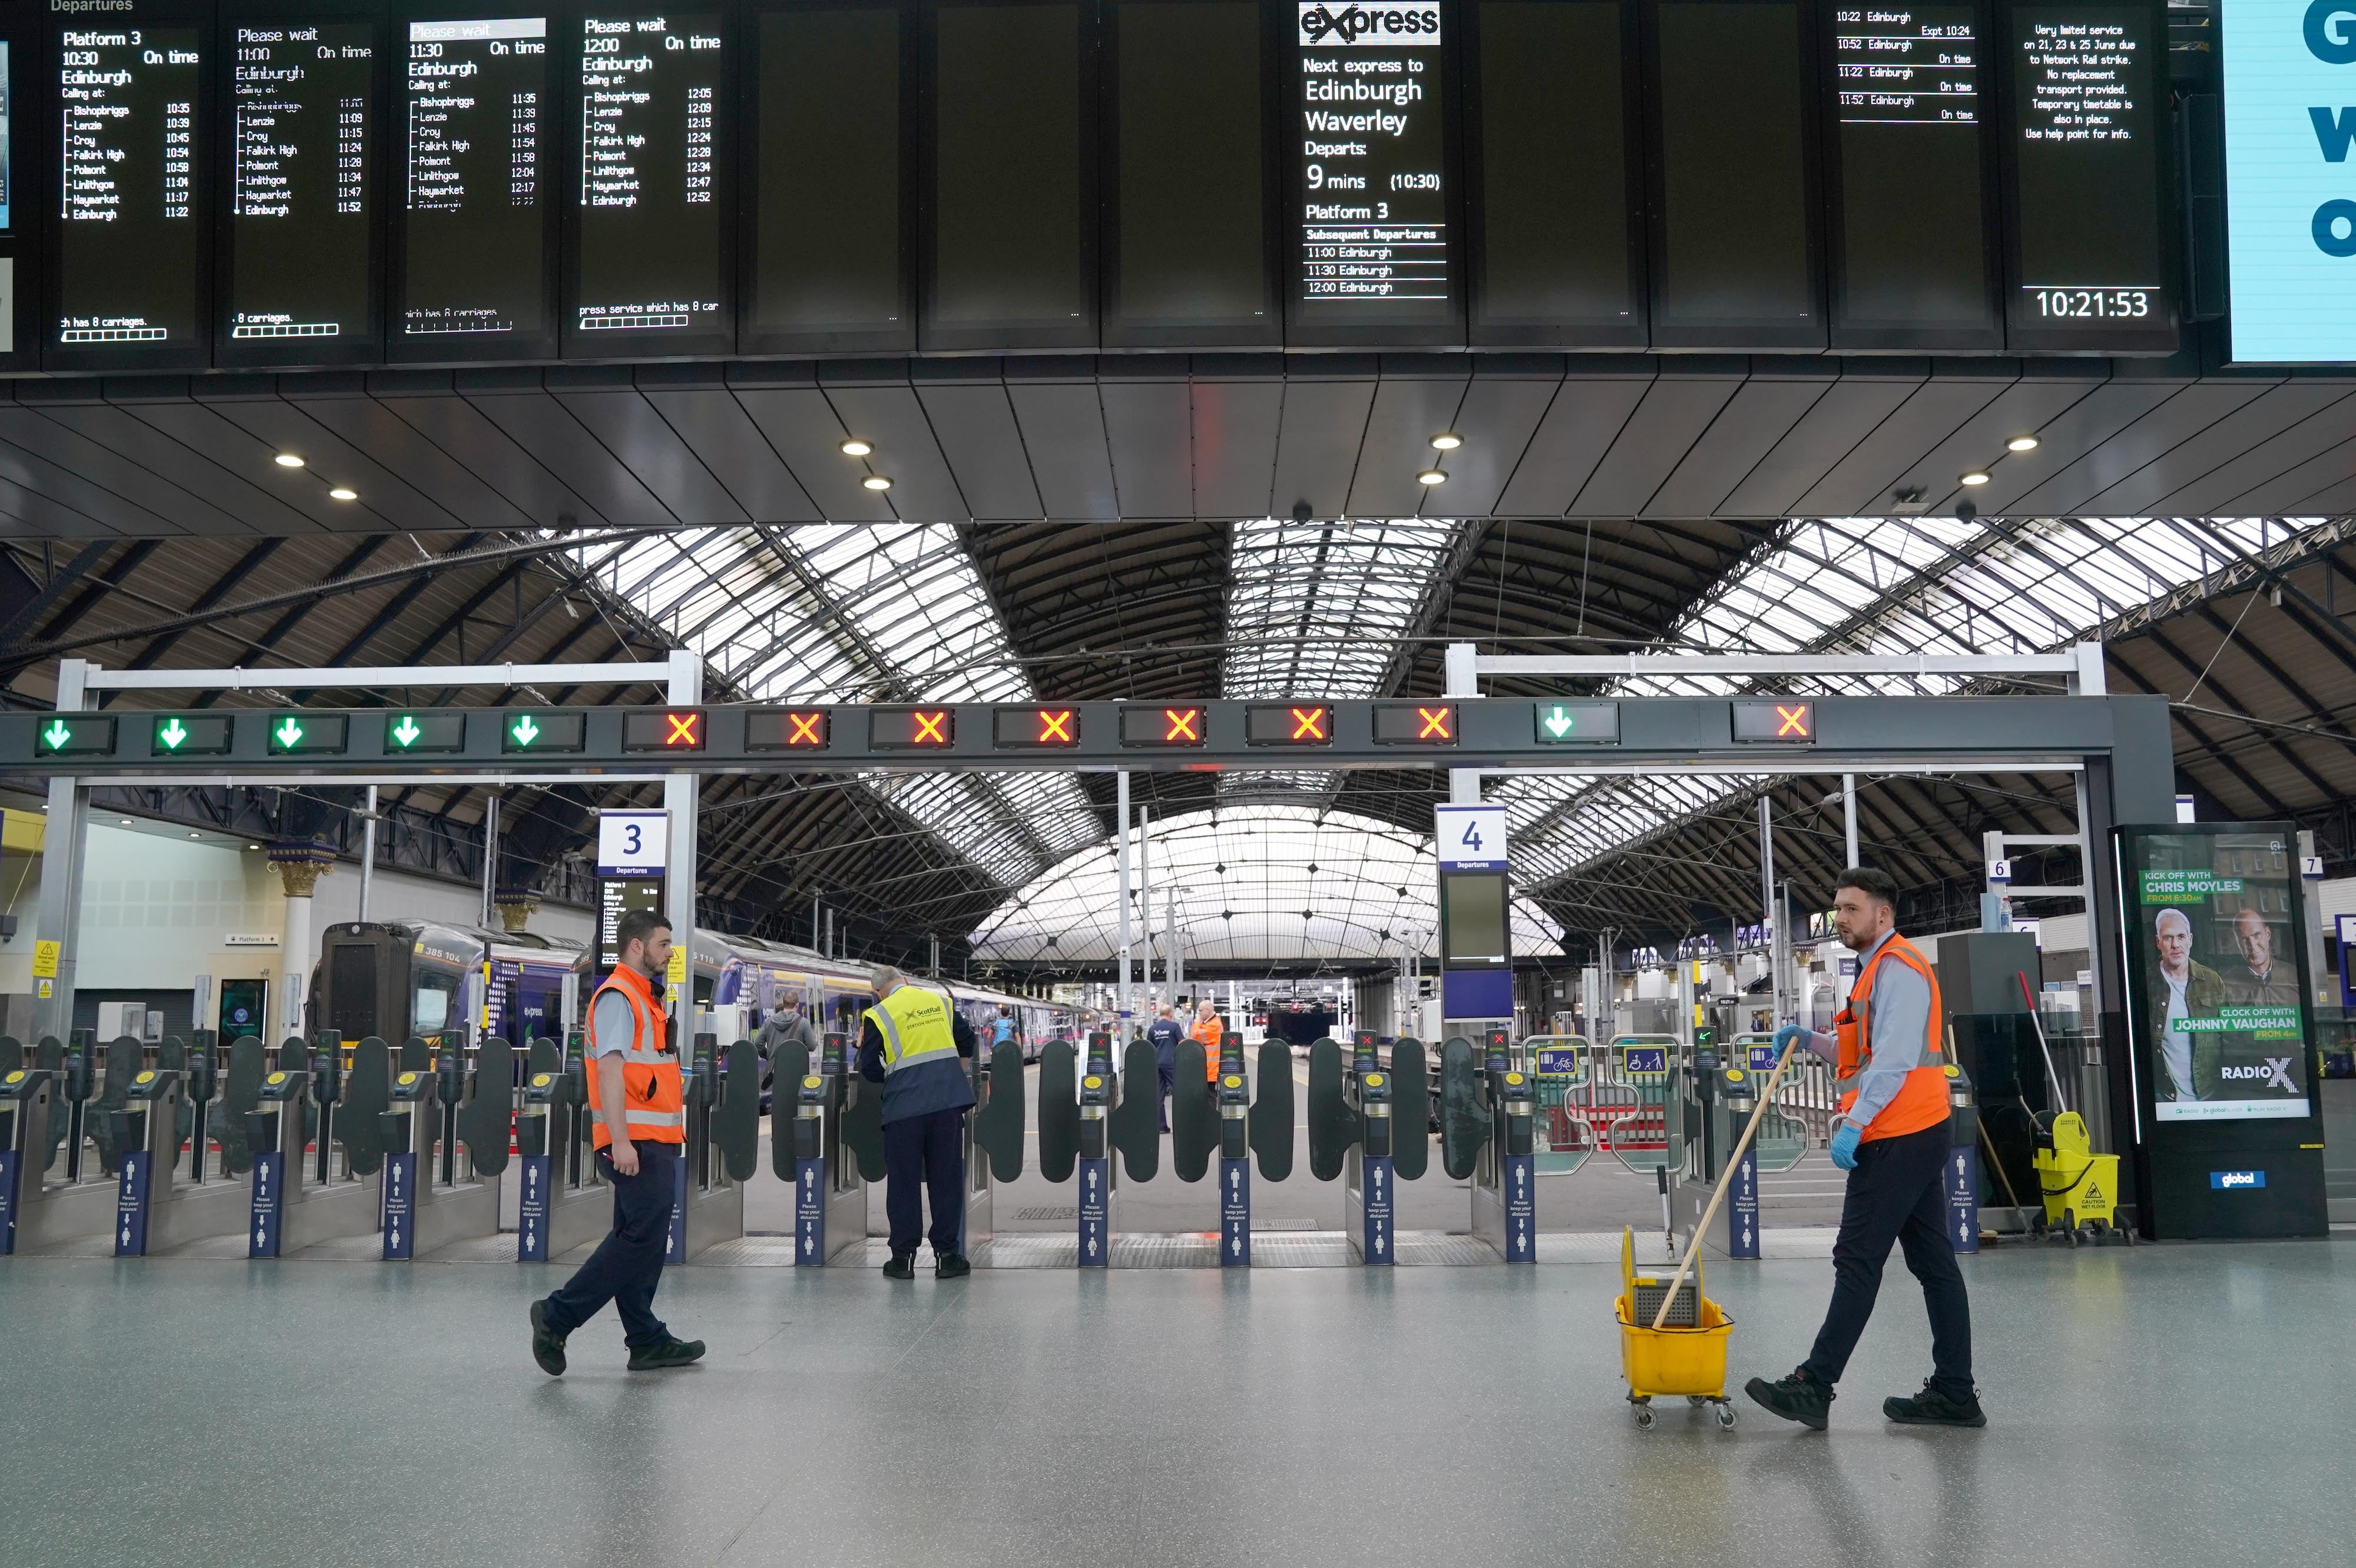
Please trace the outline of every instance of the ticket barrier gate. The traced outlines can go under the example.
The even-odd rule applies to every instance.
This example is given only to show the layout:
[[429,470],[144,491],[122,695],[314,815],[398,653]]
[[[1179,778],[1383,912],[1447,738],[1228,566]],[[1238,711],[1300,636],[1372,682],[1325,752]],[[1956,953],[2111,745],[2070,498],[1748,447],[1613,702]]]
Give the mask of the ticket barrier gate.
[[[1774,1071],[1777,1055],[1772,1034],[1747,1031],[1729,1041],[1723,1052],[1696,1051],[1685,1074],[1687,1090],[1680,1104],[1680,1125],[1691,1127],[1675,1184],[1676,1226],[1688,1231],[1699,1223],[1721,1181],[1731,1185],[1703,1244],[1730,1259],[1756,1259],[1762,1255],[1761,1177],[1793,1169],[1809,1146],[1804,1123],[1780,1103],[1771,1101],[1760,1118],[1758,1133],[1740,1161],[1729,1159]],[[1796,1089],[1788,1071],[1778,1098]]]
[[1588,1111],[1592,1078],[1590,1044],[1584,1037],[1571,1035],[1528,1036],[1523,1042],[1535,1089],[1532,1147],[1536,1174],[1539,1178],[1573,1174],[1592,1158],[1600,1144]]
[[[880,1117],[881,1087],[861,1080],[851,1069],[850,1036],[838,1032],[825,1035],[815,1064],[805,1047],[786,1047],[773,1059],[772,1169],[776,1176],[795,1187],[796,1266],[863,1262],[869,1211],[869,1184],[884,1178]],[[792,1087],[794,1111],[790,1129],[780,1125],[787,1086]]]
[[1472,1233],[1495,1249],[1508,1264],[1536,1262],[1536,1132],[1537,1090],[1527,1045],[1513,1047],[1502,1032],[1493,1031],[1486,1039],[1486,1058],[1475,1086],[1490,1120],[1490,1135],[1473,1171],[1471,1187]]
[[[315,1097],[341,1093],[340,1072],[314,1069],[318,1060],[335,1064],[339,1049],[308,1060],[300,1041],[290,1037],[280,1048],[278,1065],[261,1078],[253,1109],[243,1115],[244,1141],[250,1156],[250,1203],[246,1234],[250,1258],[275,1258],[326,1241],[379,1232],[381,1219],[380,1132],[364,1143],[356,1165],[348,1152],[346,1169],[338,1179],[330,1164],[327,1134],[334,1122],[333,1100],[320,1117],[319,1157],[316,1167],[309,1158]],[[371,1163],[366,1151],[372,1143],[380,1156]],[[379,1127],[372,1113],[367,1127]]]
[[105,1132],[91,1126],[87,1107],[96,1086],[92,1065],[95,1045],[90,1031],[75,1031],[67,1044],[45,1036],[28,1052],[12,1039],[0,1042],[0,1062],[14,1060],[4,1071],[27,1073],[17,1083],[20,1095],[45,1094],[45,1113],[16,1115],[17,1152],[9,1220],[15,1233],[9,1250],[30,1252],[95,1240],[113,1232],[119,1186],[102,1144],[98,1162],[89,1159],[89,1145]]
[[[16,1251],[23,1195],[28,1185],[36,1193],[41,1186],[48,1151],[47,1133],[50,1109],[51,1071],[22,1065],[22,1051],[12,1049],[5,1071],[0,1071],[0,1257]],[[12,1048],[17,1045],[12,1038],[5,1043]]]
[[518,1176],[517,1229],[519,1262],[549,1262],[574,1248],[601,1239],[611,1224],[611,1198],[591,1156],[591,1119],[585,1063],[576,1047],[570,1057],[556,1041],[544,1038],[530,1043],[516,1129]]
[[743,1184],[757,1166],[760,1068],[756,1050],[749,1041],[739,1041],[722,1051],[713,1034],[697,1034],[683,1083],[686,1134],[678,1163],[666,1262],[680,1265],[714,1244],[743,1238]]

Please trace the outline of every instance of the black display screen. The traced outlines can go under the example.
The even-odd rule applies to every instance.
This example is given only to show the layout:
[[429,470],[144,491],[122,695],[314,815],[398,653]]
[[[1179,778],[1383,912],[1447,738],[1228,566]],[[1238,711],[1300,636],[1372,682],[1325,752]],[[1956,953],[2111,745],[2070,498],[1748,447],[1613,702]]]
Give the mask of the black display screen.
[[399,131],[403,177],[392,340],[394,358],[444,360],[545,357],[554,352],[552,202],[549,177],[552,134],[549,21],[544,16],[415,20],[407,24]]
[[721,12],[589,14],[575,24],[580,158],[576,208],[575,274],[566,314],[566,353],[587,357],[728,351],[734,348],[732,230],[723,183],[726,72],[730,66]]
[[1471,144],[1480,211],[1473,240],[1472,342],[1641,348],[1646,342],[1641,242],[1632,209],[1630,107],[1637,96],[1626,76],[1633,43],[1621,0],[1490,0],[1463,9],[1473,28]]
[[1652,65],[1656,77],[1648,129],[1655,189],[1652,338],[1658,347],[1728,349],[1821,348],[1826,339],[1821,292],[1820,225],[1815,187],[1808,16],[1789,0],[1665,0],[1653,10]]
[[1292,338],[1301,342],[1429,341],[1449,336],[1461,315],[1452,251],[1452,205],[1442,5],[1433,0],[1309,0],[1297,5],[1294,190]]
[[62,27],[55,34],[61,177],[53,269],[55,310],[48,340],[53,356],[65,364],[195,366],[206,364],[209,281],[203,120],[205,29],[191,22],[155,25],[111,20]]
[[378,27],[370,21],[239,21],[223,28],[228,59],[228,209],[219,358],[223,363],[300,363],[373,360],[379,353],[374,203]]
[[1269,263],[1266,94],[1260,8],[1248,0],[1121,0],[1108,8],[1114,32],[1109,156],[1115,169],[1105,340],[1111,347],[1269,344],[1280,338],[1281,321]]
[[1084,346],[1096,341],[1094,150],[1084,132],[1083,114],[1093,111],[1093,94],[1084,91],[1081,13],[1076,5],[942,5],[937,11],[929,156],[931,207],[925,346],[940,348]]
[[902,16],[894,6],[766,10],[754,22],[756,57],[747,148],[750,220],[744,352],[831,351],[913,348],[916,328],[905,223],[907,141],[903,134]]
[[12,208],[16,193],[15,170],[15,124],[16,98],[12,72],[14,62],[12,44],[0,38],[0,231],[13,231]]
[[2175,289],[2169,284],[2169,249],[2162,231],[2164,162],[2159,100],[2165,37],[2159,10],[2148,5],[2023,4],[2011,9],[2011,91],[2006,131],[2012,246],[2008,346],[2029,351],[2167,352],[2177,347]]
[[1832,113],[1828,181],[1834,201],[1832,347],[1879,349],[1998,348],[2002,340],[1993,281],[1987,134],[1993,117],[1980,13],[1973,5],[1935,5],[1882,8],[1837,7],[1826,45]]

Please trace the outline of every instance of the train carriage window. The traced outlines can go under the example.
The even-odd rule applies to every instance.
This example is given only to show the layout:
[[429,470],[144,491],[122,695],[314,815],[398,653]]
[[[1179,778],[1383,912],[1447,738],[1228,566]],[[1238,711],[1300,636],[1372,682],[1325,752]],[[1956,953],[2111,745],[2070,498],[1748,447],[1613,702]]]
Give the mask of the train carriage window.
[[451,1027],[457,979],[455,975],[425,974],[419,976],[413,994],[411,1032],[420,1035],[428,1035]]

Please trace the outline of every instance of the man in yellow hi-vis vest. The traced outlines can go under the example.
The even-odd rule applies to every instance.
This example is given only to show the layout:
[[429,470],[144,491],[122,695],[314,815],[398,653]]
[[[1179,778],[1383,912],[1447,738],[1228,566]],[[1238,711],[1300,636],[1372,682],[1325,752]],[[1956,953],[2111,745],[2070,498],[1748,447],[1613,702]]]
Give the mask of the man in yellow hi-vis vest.
[[566,1370],[566,1336],[612,1301],[622,1319],[632,1370],[687,1366],[705,1354],[702,1341],[679,1341],[652,1312],[651,1304],[662,1271],[675,1193],[675,1174],[685,1129],[683,1082],[678,1049],[669,1043],[659,993],[673,946],[669,921],[649,911],[635,910],[622,916],[616,929],[617,965],[593,994],[588,1014],[587,1048],[598,1120],[592,1134],[600,1173],[615,1193],[613,1230],[566,1284],[530,1308],[535,1361],[552,1377]]
[[878,1001],[863,1014],[859,1060],[862,1079],[884,1086],[881,1116],[887,1171],[886,1202],[892,1254],[883,1272],[894,1279],[914,1278],[914,1260],[922,1224],[920,1188],[928,1188],[932,1211],[931,1239],[938,1278],[959,1278],[971,1271],[963,1251],[963,1213],[965,1114],[977,1101],[966,1060],[976,1053],[975,1033],[942,993],[910,983],[894,967],[878,965],[870,976]]

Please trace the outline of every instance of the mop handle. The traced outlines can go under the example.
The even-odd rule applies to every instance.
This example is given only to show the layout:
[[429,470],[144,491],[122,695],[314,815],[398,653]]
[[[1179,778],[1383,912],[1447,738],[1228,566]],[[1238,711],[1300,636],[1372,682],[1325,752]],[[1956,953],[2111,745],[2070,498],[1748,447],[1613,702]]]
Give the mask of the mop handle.
[[[1678,1289],[1696,1258],[1701,1237],[1707,1232],[1731,1185],[1723,1174],[1698,1224],[1690,1231],[1687,1247],[1651,1326],[1655,1332],[1661,1329]],[[1801,1039],[1796,1036],[1783,1051],[1724,1168],[1729,1172],[1741,1160],[1751,1143],[1794,1054],[1801,1046]]]
[[2023,994],[2050,1077],[2062,1113],[2068,1113],[2070,1108],[2035,1005],[2034,998],[2027,983],[2025,972],[2016,971],[2016,979]]

